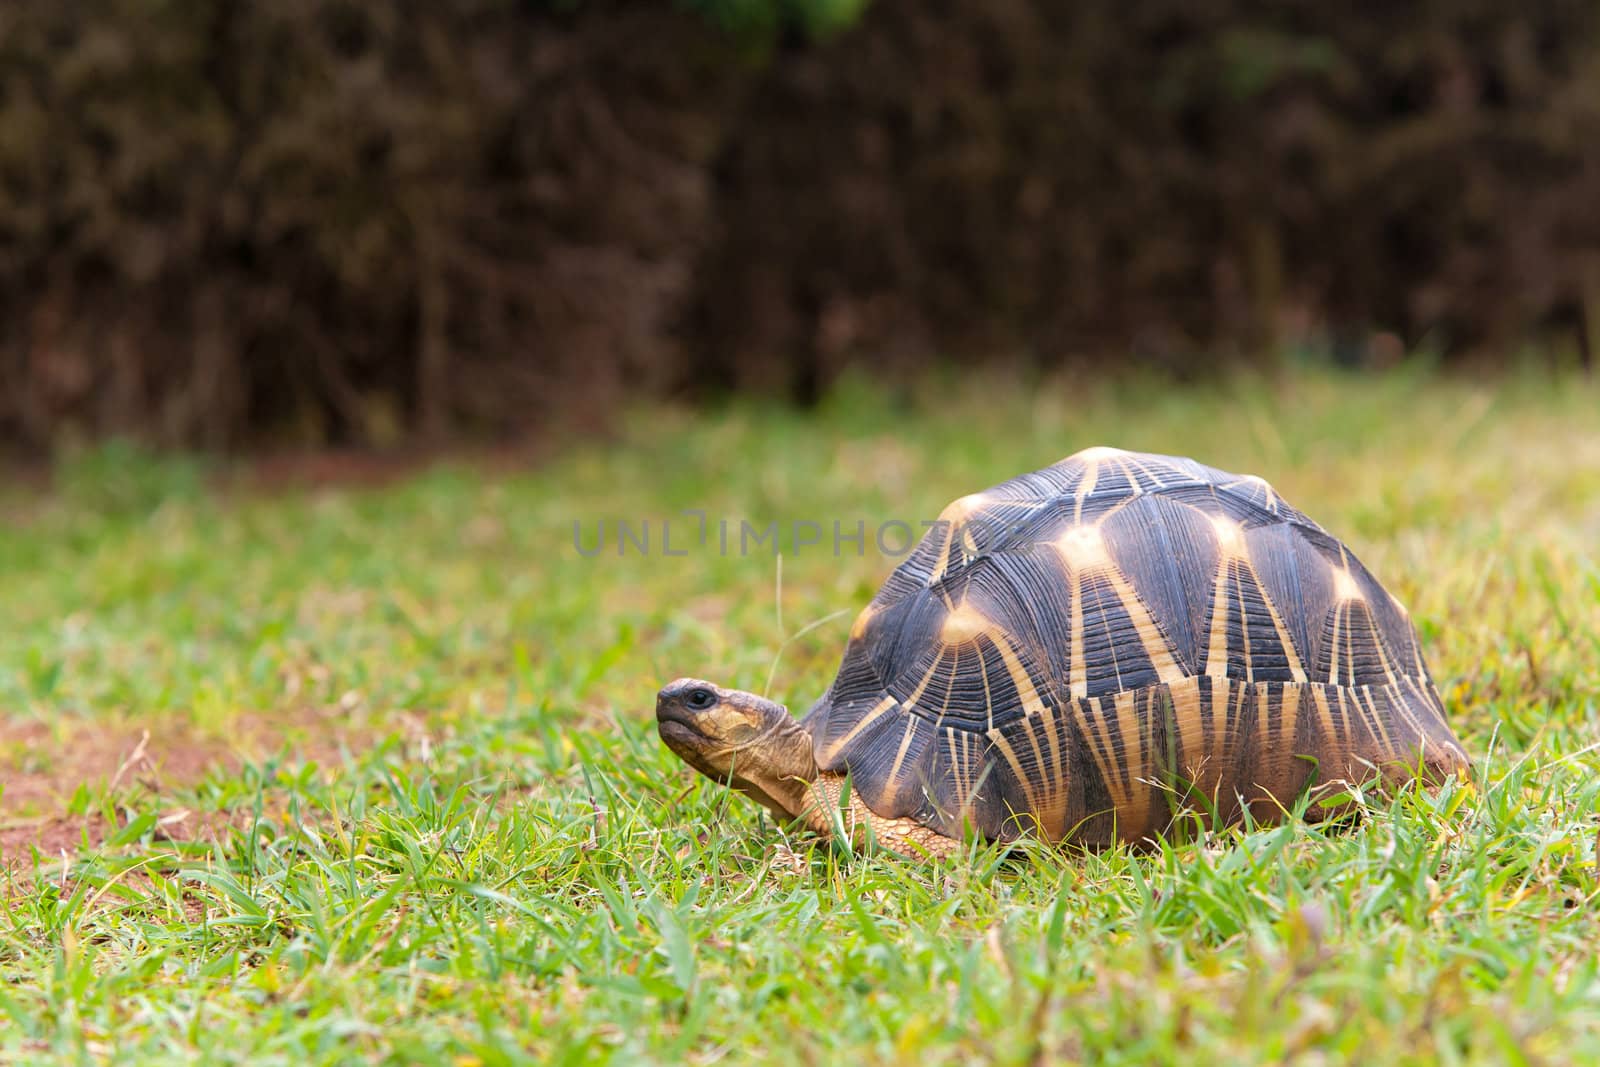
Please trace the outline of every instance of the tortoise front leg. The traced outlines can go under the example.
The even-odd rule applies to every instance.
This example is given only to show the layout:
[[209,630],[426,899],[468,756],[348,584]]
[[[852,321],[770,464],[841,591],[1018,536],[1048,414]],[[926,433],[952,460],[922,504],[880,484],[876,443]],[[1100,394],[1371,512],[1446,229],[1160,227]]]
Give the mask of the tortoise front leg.
[[898,855],[910,858],[944,858],[960,853],[963,842],[946,836],[910,818],[885,818],[871,811],[853,790],[849,792],[847,804],[842,806],[846,785],[844,776],[823,772],[810,786],[814,802],[805,812],[805,822],[810,829],[831,840],[835,835],[836,819],[841,820],[855,847],[864,848],[873,843]]

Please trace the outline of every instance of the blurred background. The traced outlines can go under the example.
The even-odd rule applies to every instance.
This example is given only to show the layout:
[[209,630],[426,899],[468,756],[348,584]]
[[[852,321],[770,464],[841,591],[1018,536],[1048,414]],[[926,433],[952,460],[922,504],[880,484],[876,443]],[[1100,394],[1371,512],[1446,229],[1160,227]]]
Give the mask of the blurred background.
[[451,0],[27,0],[0,5],[0,444],[24,455],[117,436],[177,448],[377,446],[488,440],[597,426],[622,404],[750,393],[808,405],[854,366],[895,379],[941,365],[987,363],[1026,375],[1084,367],[1192,380],[1236,368],[1267,374],[1297,361],[1380,368],[1412,354],[1474,369],[1530,360],[1589,367],[1600,344],[1600,7],[1589,0],[1432,0],[1412,4],[1226,0]]

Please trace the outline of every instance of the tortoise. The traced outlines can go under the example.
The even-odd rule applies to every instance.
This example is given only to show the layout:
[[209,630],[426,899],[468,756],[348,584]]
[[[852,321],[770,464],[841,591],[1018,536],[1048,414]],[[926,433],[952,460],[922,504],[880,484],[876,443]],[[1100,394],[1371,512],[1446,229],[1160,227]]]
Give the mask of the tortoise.
[[1091,847],[1148,841],[1170,829],[1177,811],[1201,812],[1224,823],[1274,821],[1308,791],[1324,799],[1377,776],[1390,785],[1421,776],[1431,785],[1467,771],[1471,761],[1450,728],[1408,613],[1339,540],[1285,501],[1260,477],[1230,474],[1184,458],[1097,447],[951,503],[854,621],[835,681],[800,721],[779,703],[692,677],[672,681],[657,694],[658,733],[667,746],[695,769],[826,836],[838,827],[904,854],[948,855],[968,832],[1003,842],[1028,833]]

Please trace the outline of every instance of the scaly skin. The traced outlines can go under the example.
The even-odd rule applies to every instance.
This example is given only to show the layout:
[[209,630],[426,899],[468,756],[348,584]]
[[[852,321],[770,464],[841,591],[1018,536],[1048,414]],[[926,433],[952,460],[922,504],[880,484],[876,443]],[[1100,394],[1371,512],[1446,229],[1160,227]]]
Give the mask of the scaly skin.
[[838,812],[840,820],[854,847],[866,847],[873,844],[907,858],[945,858],[959,853],[963,846],[962,842],[946,836],[910,818],[885,818],[871,811],[852,790],[849,794],[847,808],[841,808],[847,785],[845,777],[823,772],[810,786],[811,803],[805,814],[805,823],[809,828],[830,839],[835,835],[835,822],[829,813]]

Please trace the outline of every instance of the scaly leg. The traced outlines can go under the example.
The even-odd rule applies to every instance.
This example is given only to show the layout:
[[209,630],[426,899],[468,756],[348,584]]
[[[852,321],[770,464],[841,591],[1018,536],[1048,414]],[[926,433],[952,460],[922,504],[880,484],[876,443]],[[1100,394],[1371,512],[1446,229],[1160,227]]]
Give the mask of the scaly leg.
[[849,793],[847,810],[841,810],[841,802],[845,789],[845,778],[840,775],[824,773],[809,785],[814,802],[805,814],[805,821],[811,830],[831,839],[834,835],[836,812],[856,847],[864,846],[871,840],[894,853],[910,858],[943,858],[959,853],[963,847],[963,842],[943,835],[911,818],[885,818],[871,811],[853,790]]

